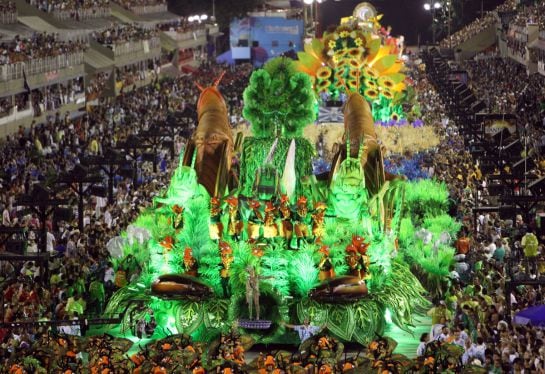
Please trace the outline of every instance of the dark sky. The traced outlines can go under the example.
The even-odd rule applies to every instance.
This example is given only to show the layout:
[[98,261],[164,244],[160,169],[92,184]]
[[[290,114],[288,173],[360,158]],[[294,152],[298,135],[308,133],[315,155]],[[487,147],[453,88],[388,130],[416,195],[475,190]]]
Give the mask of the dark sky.
[[[370,3],[377,8],[378,12],[384,14],[382,24],[386,26],[391,24],[393,35],[404,35],[408,44],[413,45],[417,43],[418,38],[418,34],[421,34],[421,40],[431,39],[431,14],[422,8],[426,0],[371,0]],[[351,14],[356,5],[363,1],[361,0],[343,0],[339,1],[327,0],[319,5],[319,13],[322,25],[326,27],[333,24],[338,24],[341,17]],[[465,18],[474,18],[480,9],[481,1],[477,0],[465,0],[464,10]],[[492,9],[499,3],[504,2],[500,0],[483,0],[484,11]],[[452,0],[453,4],[458,3],[463,0]]]

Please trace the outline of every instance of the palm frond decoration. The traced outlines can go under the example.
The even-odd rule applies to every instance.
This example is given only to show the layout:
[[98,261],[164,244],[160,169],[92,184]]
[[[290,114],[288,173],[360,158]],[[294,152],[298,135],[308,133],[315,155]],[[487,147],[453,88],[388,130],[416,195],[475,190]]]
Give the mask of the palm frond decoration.
[[291,256],[291,253],[278,243],[275,246],[273,242],[266,251],[264,256],[261,259],[261,275],[272,278],[268,281],[278,293],[284,296],[288,296],[290,291],[289,272],[289,264]]
[[298,250],[293,256],[289,264],[289,270],[290,278],[293,283],[293,289],[296,295],[303,298],[307,296],[310,289],[316,285],[318,281],[318,270],[315,264],[314,256],[312,252],[307,250]]

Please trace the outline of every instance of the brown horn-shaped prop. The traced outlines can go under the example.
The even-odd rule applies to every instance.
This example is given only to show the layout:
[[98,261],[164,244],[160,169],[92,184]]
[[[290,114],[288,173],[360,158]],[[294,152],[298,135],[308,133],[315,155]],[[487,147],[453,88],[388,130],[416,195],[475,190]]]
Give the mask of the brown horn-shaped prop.
[[215,87],[217,87],[223,78],[226,72],[225,69],[215,81],[214,84]]
[[200,91],[203,92],[205,89],[197,82],[195,82],[195,84]]

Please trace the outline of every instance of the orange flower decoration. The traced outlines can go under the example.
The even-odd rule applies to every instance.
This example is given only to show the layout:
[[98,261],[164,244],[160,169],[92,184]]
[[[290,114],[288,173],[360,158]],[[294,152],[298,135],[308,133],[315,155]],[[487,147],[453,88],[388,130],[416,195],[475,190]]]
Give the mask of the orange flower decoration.
[[430,356],[431,357],[427,357],[424,361],[424,365],[426,366],[430,366],[434,365],[435,361],[434,357]]
[[307,198],[305,196],[301,196],[297,201],[297,205],[306,205],[307,203]]
[[347,254],[348,253],[354,253],[354,255],[357,251],[356,246],[354,244],[351,244],[347,245],[345,250]]
[[179,214],[183,212],[184,208],[183,207],[176,204],[172,207],[172,211],[176,214]]
[[325,256],[329,256],[330,252],[330,250],[328,246],[324,245],[319,249],[319,251],[317,252],[324,254]]
[[174,246],[173,239],[171,236],[166,236],[160,243],[160,245],[169,250],[171,250],[173,247]]
[[193,258],[192,253],[192,249],[188,247],[186,247],[184,251],[184,260],[191,260],[189,259]]
[[235,196],[230,196],[224,200],[232,207],[238,207],[238,198]]
[[369,350],[374,351],[378,349],[378,342],[374,341],[372,341],[369,345]]

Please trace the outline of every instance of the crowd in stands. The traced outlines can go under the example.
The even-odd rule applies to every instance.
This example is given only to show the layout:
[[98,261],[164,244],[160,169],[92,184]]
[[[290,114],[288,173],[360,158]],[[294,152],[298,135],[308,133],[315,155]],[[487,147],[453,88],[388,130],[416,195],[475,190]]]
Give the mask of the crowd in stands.
[[[138,184],[134,185],[130,177],[117,174],[113,204],[103,197],[90,197],[85,199],[84,220],[84,232],[78,229],[77,220],[54,222],[49,218],[45,223],[47,230],[46,248],[51,257],[45,274],[35,261],[18,264],[0,261],[0,274],[3,287],[2,318],[3,322],[76,319],[101,313],[109,296],[140,272],[137,265],[128,261],[113,269],[105,244],[129,225],[140,211],[152,203],[153,196],[167,185],[170,172],[183,147],[184,139],[176,135],[174,157],[164,148],[158,155],[159,170],[155,174],[149,164],[139,162]],[[183,110],[186,106],[194,105],[199,94],[192,76],[182,76],[176,79],[156,80],[153,84],[119,96],[112,103],[94,107],[82,117],[73,118],[68,114],[58,113],[40,125],[33,124],[27,132],[22,127],[15,136],[7,138],[2,145],[0,156],[3,177],[0,197],[3,226],[21,226],[36,230],[43,223],[33,214],[27,214],[16,203],[15,197],[30,192],[35,183],[48,181],[52,176],[74,167],[84,155],[102,154],[132,134],[137,134],[154,123],[164,121],[169,111]],[[43,328],[0,329],[0,357],[2,362],[12,354],[32,345],[46,329]],[[225,92],[232,89],[240,96],[251,70],[245,66],[226,74]],[[206,66],[196,74],[202,84],[210,84],[221,71],[220,66]],[[39,244],[38,235],[33,231],[28,236],[28,253],[38,252]],[[58,193],[57,197],[69,199],[75,197],[69,189]],[[45,287],[44,276],[48,277],[50,287]],[[189,135],[192,129],[185,129],[184,134]],[[241,101],[231,102],[239,106]]]
[[[540,243],[544,238],[537,238],[536,221],[525,222],[521,215],[517,215],[516,220],[502,218],[496,213],[480,214],[474,225],[472,208],[487,203],[488,195],[486,187],[491,184],[467,151],[454,123],[443,121],[443,125],[437,127],[447,135],[438,150],[432,166],[435,176],[449,185],[457,216],[464,224],[456,245],[458,252],[458,262],[453,269],[451,281],[442,298],[435,299],[435,305],[428,313],[432,319],[432,328],[429,334],[423,335],[421,349],[417,354],[422,355],[426,346],[437,344],[452,343],[464,348],[462,364],[483,366],[488,373],[540,373],[545,371],[545,336],[542,329],[531,325],[524,326],[510,323],[515,313],[528,307],[545,304],[544,288],[540,286],[518,286],[508,295],[505,288],[507,278],[522,279],[543,279],[545,275],[545,250]],[[502,108],[519,114],[518,122],[528,122],[527,127],[538,127],[542,121],[532,123],[532,119],[541,119],[544,114],[535,103],[539,96],[543,103],[543,82],[530,80],[514,65],[502,59],[487,63],[471,63],[473,87],[477,94],[488,91],[492,93],[491,103],[506,100]],[[438,95],[427,93],[426,98],[427,105],[422,110],[443,113],[450,108],[442,105]],[[531,173],[537,176],[544,175],[537,165]],[[528,152],[537,160],[537,152]],[[492,110],[500,109],[492,106]]]
[[99,43],[111,48],[115,45],[127,42],[134,42],[143,40],[147,40],[158,35],[156,30],[154,28],[150,29],[143,28],[133,24],[116,24],[101,31],[96,31],[92,33],[93,38]]
[[444,48],[454,48],[474,36],[491,26],[496,22],[496,12],[508,9],[513,9],[515,6],[515,0],[507,0],[492,11],[488,12],[484,15],[482,15],[458,31],[447,37],[440,42],[440,46]]
[[545,77],[540,74],[527,75],[526,67],[508,59],[498,57],[498,58],[466,62],[464,66],[468,71],[471,77],[471,87],[475,96],[483,100],[489,113],[508,114],[517,114],[516,125],[520,132],[527,135],[526,140],[531,146],[530,154],[536,153],[541,156],[543,144],[545,146],[545,131],[542,126],[545,115],[543,111],[545,107]]
[[107,85],[111,75],[107,72],[97,72],[89,81],[86,87],[86,97],[89,102],[101,96],[105,89]]
[[40,10],[51,14],[58,18],[67,19],[69,18],[77,20],[81,20],[91,18],[105,17],[109,15],[109,0],[27,0],[31,5],[35,6]]
[[536,1],[530,5],[526,5],[519,9],[515,17],[512,22],[512,24],[517,26],[524,27],[528,24],[539,24],[541,30],[545,25],[545,4],[541,1]]
[[60,41],[58,33],[47,33],[35,33],[30,37],[26,38],[18,35],[11,41],[4,41],[0,43],[0,65],[12,64],[18,62],[24,62],[41,58],[54,57],[84,51],[86,47],[85,43],[78,41]]

